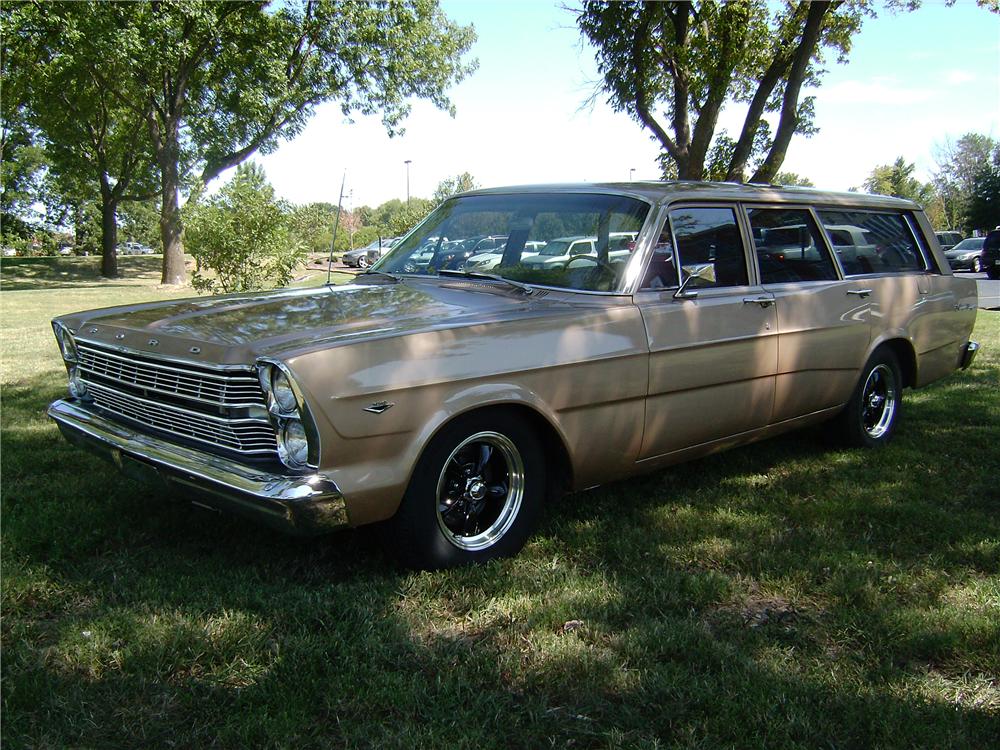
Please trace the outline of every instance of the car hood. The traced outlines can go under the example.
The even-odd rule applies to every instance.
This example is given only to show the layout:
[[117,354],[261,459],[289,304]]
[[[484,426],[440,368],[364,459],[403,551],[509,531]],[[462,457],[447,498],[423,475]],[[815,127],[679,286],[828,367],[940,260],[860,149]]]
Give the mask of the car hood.
[[103,309],[63,317],[58,319],[75,331],[81,340],[163,356],[222,363],[245,363],[260,355],[283,356],[375,336],[388,336],[517,318],[568,304],[557,299],[536,300],[502,286],[469,282],[419,281],[410,279],[402,283],[355,283],[339,286],[192,299]]

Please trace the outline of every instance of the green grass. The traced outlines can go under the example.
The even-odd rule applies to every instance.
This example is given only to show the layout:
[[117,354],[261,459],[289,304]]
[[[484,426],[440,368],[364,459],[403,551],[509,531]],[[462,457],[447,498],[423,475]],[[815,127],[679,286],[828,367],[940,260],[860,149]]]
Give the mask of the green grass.
[[908,397],[894,444],[876,453],[825,447],[820,430],[799,433],[566,498],[548,508],[541,529],[519,557],[474,569],[415,575],[392,568],[364,529],[304,542],[174,501],[161,489],[125,481],[98,460],[66,445],[43,411],[64,389],[64,374],[47,320],[61,311],[165,296],[137,257],[122,265],[142,275],[115,282],[58,282],[58,267],[36,273],[37,285],[3,263],[2,739],[5,748],[120,747],[624,747],[992,747],[1000,735],[1000,315],[980,311],[975,337],[985,345],[974,368]]

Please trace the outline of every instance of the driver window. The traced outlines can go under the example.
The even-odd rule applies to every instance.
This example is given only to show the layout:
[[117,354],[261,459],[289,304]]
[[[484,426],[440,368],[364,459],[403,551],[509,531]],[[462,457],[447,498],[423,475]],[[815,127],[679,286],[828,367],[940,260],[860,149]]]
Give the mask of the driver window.
[[696,208],[682,208],[671,211],[669,219],[677,245],[675,256],[680,265],[682,281],[697,268],[708,265],[714,273],[706,273],[703,278],[695,278],[689,283],[689,288],[710,288],[749,285],[749,280],[745,252],[734,208],[726,207],[700,207]]

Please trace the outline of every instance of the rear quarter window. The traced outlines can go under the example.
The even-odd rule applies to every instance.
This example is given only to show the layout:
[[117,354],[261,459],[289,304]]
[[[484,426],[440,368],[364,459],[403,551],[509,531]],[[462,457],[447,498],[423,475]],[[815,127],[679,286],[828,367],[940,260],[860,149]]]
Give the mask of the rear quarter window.
[[845,275],[859,275],[875,273],[921,272],[927,270],[927,262],[904,216],[899,213],[887,211],[837,210],[819,210],[818,214],[830,238]]

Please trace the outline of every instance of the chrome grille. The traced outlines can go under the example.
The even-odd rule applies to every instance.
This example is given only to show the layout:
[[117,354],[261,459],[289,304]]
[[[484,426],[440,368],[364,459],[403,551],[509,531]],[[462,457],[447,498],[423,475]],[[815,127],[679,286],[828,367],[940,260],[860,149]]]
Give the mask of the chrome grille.
[[88,382],[88,387],[96,405],[115,414],[185,438],[198,441],[209,445],[251,454],[274,454],[277,449],[274,431],[268,421],[248,418],[236,419],[226,419],[144,399],[94,382]]
[[237,452],[257,457],[278,457],[274,429],[266,415],[265,397],[255,373],[250,369],[211,370],[208,366],[163,361],[130,352],[110,351],[101,347],[78,341],[78,374],[86,383],[95,405],[112,414],[183,439],[196,441],[212,448]]
[[242,371],[227,373],[213,373],[110,352],[78,341],[79,368],[84,376],[94,376],[140,389],[145,392],[153,392],[213,406],[232,407],[265,406],[264,397],[257,378],[252,372]]

